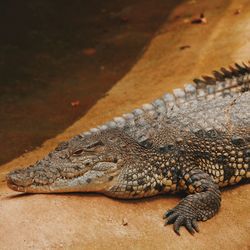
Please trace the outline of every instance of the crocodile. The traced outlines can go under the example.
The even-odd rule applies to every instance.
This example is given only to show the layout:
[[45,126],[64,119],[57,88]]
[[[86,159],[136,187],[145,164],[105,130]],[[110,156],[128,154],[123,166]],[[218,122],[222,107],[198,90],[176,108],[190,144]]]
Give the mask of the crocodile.
[[172,224],[175,232],[180,236],[180,227],[183,226],[192,234],[199,232],[198,221],[205,221],[213,217],[219,210],[221,203],[221,187],[232,185],[250,177],[250,90],[250,65],[242,63],[228,69],[222,68],[218,71],[214,71],[212,76],[205,76],[201,79],[195,79],[192,84],[188,84],[182,89],[177,89],[152,102],[121,116],[59,144],[55,149],[42,159],[27,167],[15,170],[6,175],[7,186],[16,191],[30,193],[92,192],[102,193],[110,197],[126,199],[133,199],[153,196],[159,194],[182,192],[187,194],[175,207],[164,213],[165,225]]

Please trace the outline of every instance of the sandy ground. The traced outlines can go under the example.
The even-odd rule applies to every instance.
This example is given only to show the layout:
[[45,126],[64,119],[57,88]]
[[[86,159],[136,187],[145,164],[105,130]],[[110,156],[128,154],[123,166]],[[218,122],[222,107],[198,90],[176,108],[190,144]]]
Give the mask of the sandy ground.
[[[250,52],[250,6],[248,0],[213,1],[189,1],[178,7],[171,15],[171,25],[164,25],[145,51],[144,55],[125,77],[110,90],[105,98],[99,100],[97,104],[82,118],[70,127],[62,134],[48,141],[39,149],[24,155],[0,167],[0,233],[1,237],[0,249],[143,249],[250,249],[250,235],[249,200],[250,190],[247,184],[226,190],[222,196],[222,206],[218,215],[205,223],[200,223],[201,232],[192,237],[182,228],[180,237],[176,236],[170,227],[163,228],[162,214],[165,210],[175,206],[180,197],[176,196],[160,197],[135,201],[126,201],[114,200],[100,195],[82,194],[47,195],[20,195],[8,189],[4,180],[5,174],[12,169],[30,164],[41,158],[60,142],[80,132],[103,122],[115,116],[132,109],[159,96],[175,87],[181,87],[185,83],[202,74],[207,74],[213,70],[230,64],[234,62],[248,61]],[[205,11],[208,24],[190,24],[189,19]],[[129,223],[125,226],[121,224],[124,218]],[[181,50],[180,46],[189,45],[187,49]]]

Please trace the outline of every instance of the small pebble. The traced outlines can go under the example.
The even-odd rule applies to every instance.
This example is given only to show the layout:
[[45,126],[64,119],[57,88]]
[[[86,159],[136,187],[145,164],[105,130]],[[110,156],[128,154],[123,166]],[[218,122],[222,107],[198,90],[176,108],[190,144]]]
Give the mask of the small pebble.
[[123,218],[122,220],[122,224],[123,226],[127,226],[128,225],[128,221],[127,218]]

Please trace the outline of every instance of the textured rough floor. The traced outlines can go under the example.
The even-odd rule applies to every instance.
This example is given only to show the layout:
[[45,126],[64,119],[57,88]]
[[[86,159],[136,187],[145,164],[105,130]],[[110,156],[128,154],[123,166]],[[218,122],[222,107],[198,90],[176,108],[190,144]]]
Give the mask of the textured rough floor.
[[[222,193],[222,207],[218,215],[205,223],[200,223],[201,233],[191,236],[185,230],[181,230],[181,238],[175,235],[171,227],[163,227],[162,215],[165,210],[174,206],[179,201],[179,196],[158,197],[135,201],[127,201],[113,200],[100,195],[82,194],[47,195],[20,195],[7,188],[4,179],[5,174],[11,169],[32,163],[47,153],[60,141],[64,140],[81,131],[94,126],[155,98],[174,87],[181,86],[188,80],[217,68],[223,65],[227,65],[235,61],[248,61],[250,52],[250,7],[247,0],[219,1],[190,1],[177,8],[172,15],[170,25],[163,26],[146,50],[144,55],[129,73],[109,91],[108,96],[101,100],[81,119],[69,128],[62,134],[44,143],[42,148],[27,154],[0,167],[0,249],[132,249],[198,249],[250,249],[249,235],[250,225],[249,209],[250,203],[249,199],[250,191],[248,184],[228,189]],[[208,20],[208,24],[189,24],[185,19],[204,11]],[[192,47],[182,50],[178,49],[186,44]],[[237,15],[233,14],[240,8],[241,12]],[[123,225],[126,220],[128,225]]]

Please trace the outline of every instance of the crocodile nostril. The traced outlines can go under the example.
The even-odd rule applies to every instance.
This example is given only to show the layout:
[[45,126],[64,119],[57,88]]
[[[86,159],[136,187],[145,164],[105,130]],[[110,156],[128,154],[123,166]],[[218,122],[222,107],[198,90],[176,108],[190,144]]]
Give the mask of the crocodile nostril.
[[29,177],[30,176],[20,173],[11,173],[6,176],[6,178],[7,184],[10,185],[27,186],[31,185],[33,183],[33,179]]

